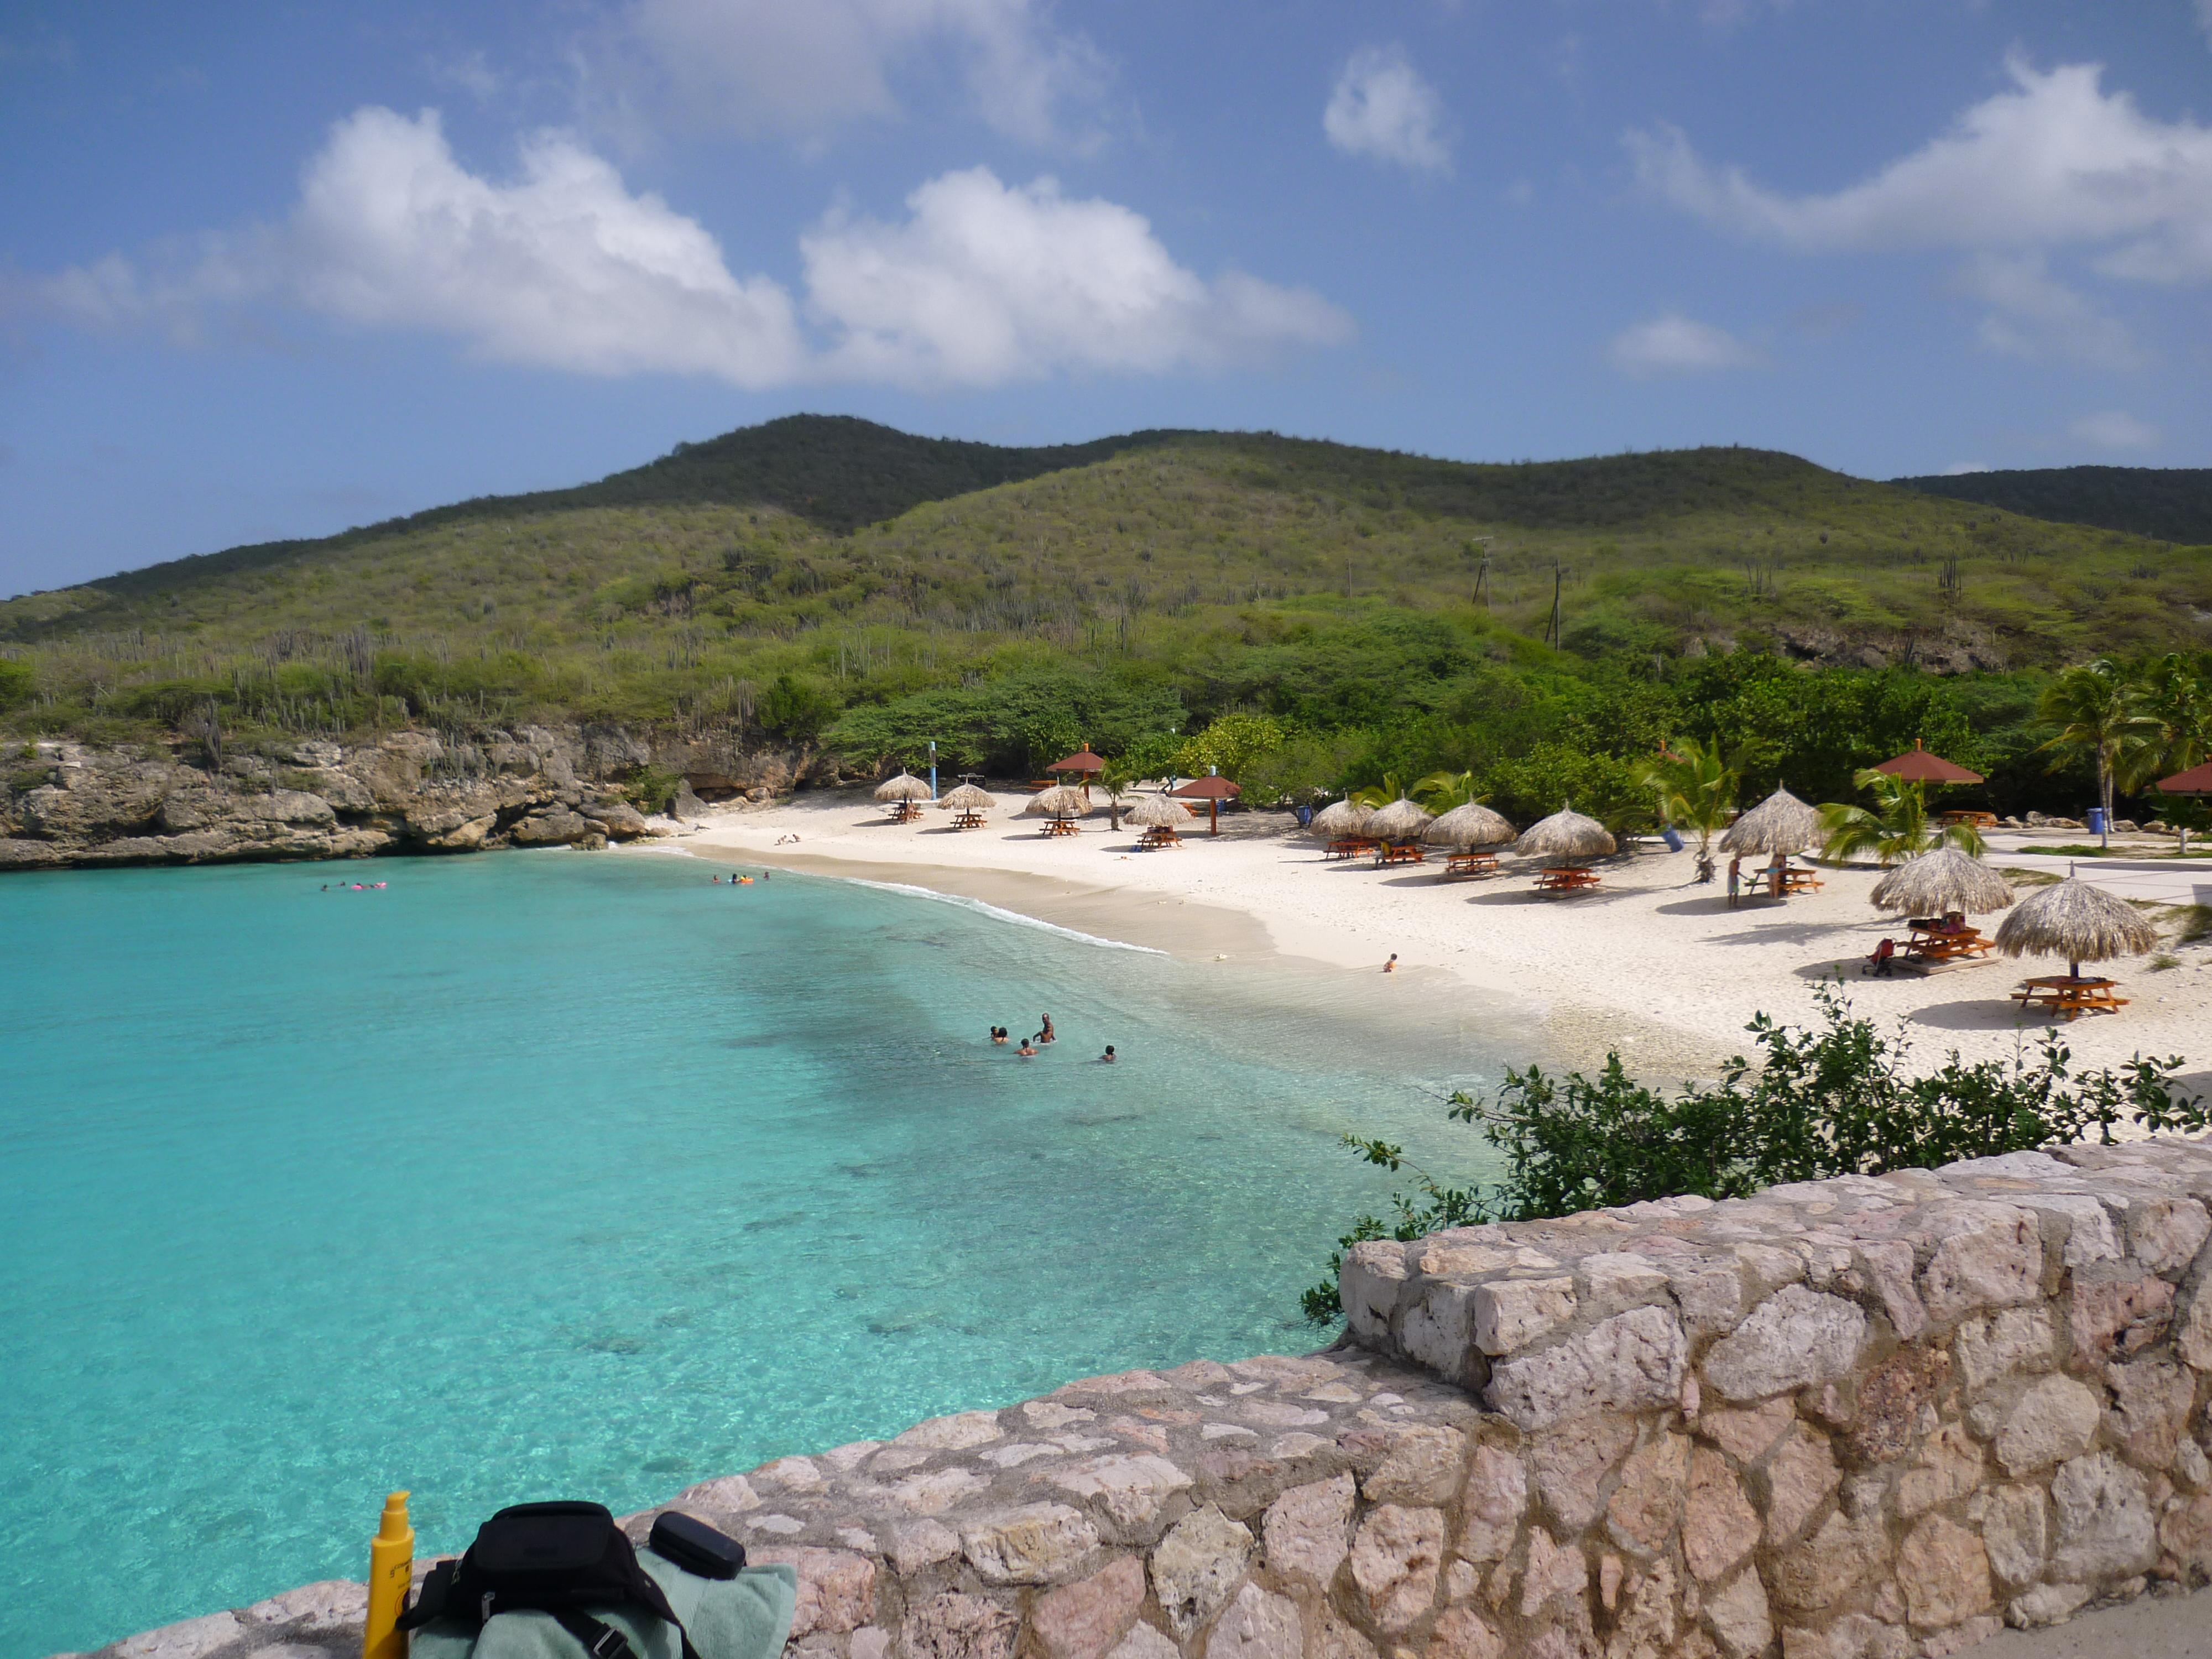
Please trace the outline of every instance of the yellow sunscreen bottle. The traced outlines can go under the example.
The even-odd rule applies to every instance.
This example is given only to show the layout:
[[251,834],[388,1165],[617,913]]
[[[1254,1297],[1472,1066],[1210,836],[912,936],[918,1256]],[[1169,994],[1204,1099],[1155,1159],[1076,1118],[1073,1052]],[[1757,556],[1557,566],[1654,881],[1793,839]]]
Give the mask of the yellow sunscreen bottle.
[[372,1540],[363,1659],[404,1659],[408,1650],[407,1637],[396,1627],[410,1586],[415,1536],[407,1510],[408,1491],[391,1492],[386,1502],[377,1534]]

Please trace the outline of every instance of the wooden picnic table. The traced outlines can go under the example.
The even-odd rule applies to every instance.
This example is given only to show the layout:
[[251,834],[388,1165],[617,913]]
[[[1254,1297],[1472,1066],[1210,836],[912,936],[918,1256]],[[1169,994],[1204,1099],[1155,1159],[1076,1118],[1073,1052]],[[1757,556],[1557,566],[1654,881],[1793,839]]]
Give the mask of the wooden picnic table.
[[1811,869],[1786,866],[1781,873],[1784,895],[1820,890],[1825,885],[1818,872]]
[[915,821],[921,816],[920,804],[912,799],[902,799],[893,804],[891,821],[896,823],[902,823]]
[[1960,809],[1944,811],[1938,821],[1947,825],[1967,824],[1979,830],[1993,830],[1998,826],[1999,820],[1994,813],[1985,811]]
[[1936,964],[1986,956],[1994,947],[1994,941],[1971,927],[1948,930],[1939,924],[1913,923],[1903,955],[1917,962]]
[[2107,978],[2069,975],[2037,976],[2024,981],[2011,996],[2027,1010],[2039,1010],[2072,1020],[2084,1012],[2118,1012],[2130,1000],[2115,995],[2118,982]]
[[1547,866],[1539,872],[1536,880],[1536,891],[1551,894],[1570,893],[1594,889],[1601,884],[1597,871],[1583,866]]
[[1371,838],[1358,836],[1344,836],[1336,838],[1329,842],[1324,856],[1330,860],[1347,860],[1375,852],[1378,843]]
[[1182,844],[1179,834],[1172,825],[1147,826],[1143,830],[1138,846],[1138,850],[1158,850],[1168,848],[1180,848]]
[[1498,867],[1498,858],[1494,853],[1469,850],[1449,854],[1444,874],[1448,878],[1486,875],[1495,872]]
[[954,822],[954,828],[960,830],[975,830],[984,828],[987,821],[981,811],[969,809],[957,811]]
[[1376,847],[1376,864],[1378,868],[1397,864],[1425,862],[1424,850],[1419,842],[1409,842],[1400,843],[1380,842]]
[[1075,820],[1071,818],[1048,818],[1046,822],[1043,833],[1048,836],[1073,836],[1079,834],[1079,827]]

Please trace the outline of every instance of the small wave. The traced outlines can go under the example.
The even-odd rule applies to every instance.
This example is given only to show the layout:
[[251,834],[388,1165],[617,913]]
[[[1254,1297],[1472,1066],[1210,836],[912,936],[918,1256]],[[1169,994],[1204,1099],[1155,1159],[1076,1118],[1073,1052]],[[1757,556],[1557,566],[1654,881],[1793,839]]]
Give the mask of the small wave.
[[970,897],[944,893],[921,886],[848,877],[835,878],[872,889],[915,896],[977,912],[1000,921],[1035,928],[1095,946],[1165,956],[1164,951],[1094,935],[1055,924]]

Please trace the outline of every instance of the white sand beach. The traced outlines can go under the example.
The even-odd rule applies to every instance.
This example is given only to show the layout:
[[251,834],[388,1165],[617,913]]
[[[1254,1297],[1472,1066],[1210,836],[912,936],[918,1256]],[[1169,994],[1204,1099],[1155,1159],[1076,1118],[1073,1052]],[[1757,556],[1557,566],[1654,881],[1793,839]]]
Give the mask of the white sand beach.
[[[1729,909],[1722,884],[1692,885],[1692,854],[1653,850],[1604,864],[1598,891],[1555,898],[1534,894],[1529,869],[1507,856],[1496,877],[1445,881],[1440,862],[1378,871],[1369,860],[1334,863],[1282,813],[1233,813],[1213,838],[1199,819],[1182,849],[1138,853],[1135,833],[1087,818],[1077,836],[1047,838],[1013,793],[985,829],[959,832],[933,809],[915,824],[894,825],[864,790],[812,791],[771,806],[712,812],[672,843],[705,858],[763,862],[915,885],[981,899],[1038,919],[1197,958],[1249,962],[1279,952],[1373,975],[1396,952],[1398,994],[1431,1003],[1472,992],[1530,1037],[1529,1059],[1589,1066],[1614,1047],[1647,1081],[1711,1073],[1726,1056],[1749,1049],[1744,1026],[1759,1011],[1795,1024],[1814,1017],[1814,985],[1841,970],[1856,1007],[1904,1028],[1920,1065],[1933,1066],[1954,1048],[1968,1059],[2010,1056],[2051,1022],[2021,1015],[2008,994],[2027,975],[2064,972],[2064,963],[1996,957],[1923,975],[1862,978],[1857,963],[1886,933],[1903,939],[1902,925],[1869,904],[1875,870],[1827,870],[1820,892]],[[2086,1015],[2059,1027],[2079,1066],[2115,1064],[2137,1054],[2184,1056],[2192,1084],[2212,1088],[2212,945],[2181,947],[2179,966],[2154,970],[2148,957],[2106,965],[2130,1004],[2119,1014]],[[2212,870],[2152,884],[2179,902],[2212,899]]]

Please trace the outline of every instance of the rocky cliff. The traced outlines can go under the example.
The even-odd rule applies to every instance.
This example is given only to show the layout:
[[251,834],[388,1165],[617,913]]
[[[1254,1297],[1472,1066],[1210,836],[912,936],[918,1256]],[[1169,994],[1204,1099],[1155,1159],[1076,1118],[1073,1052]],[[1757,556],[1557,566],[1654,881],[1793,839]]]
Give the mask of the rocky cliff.
[[708,798],[766,799],[803,781],[835,780],[835,765],[800,751],[745,750],[723,739],[668,739],[615,727],[526,728],[458,735],[407,730],[352,745],[314,738],[277,751],[208,756],[202,746],[98,748],[70,742],[8,740],[0,768],[0,871],[79,866],[358,857],[383,853],[465,852],[512,846],[599,847],[652,833],[620,782],[650,769],[684,778],[679,808],[694,788]]

